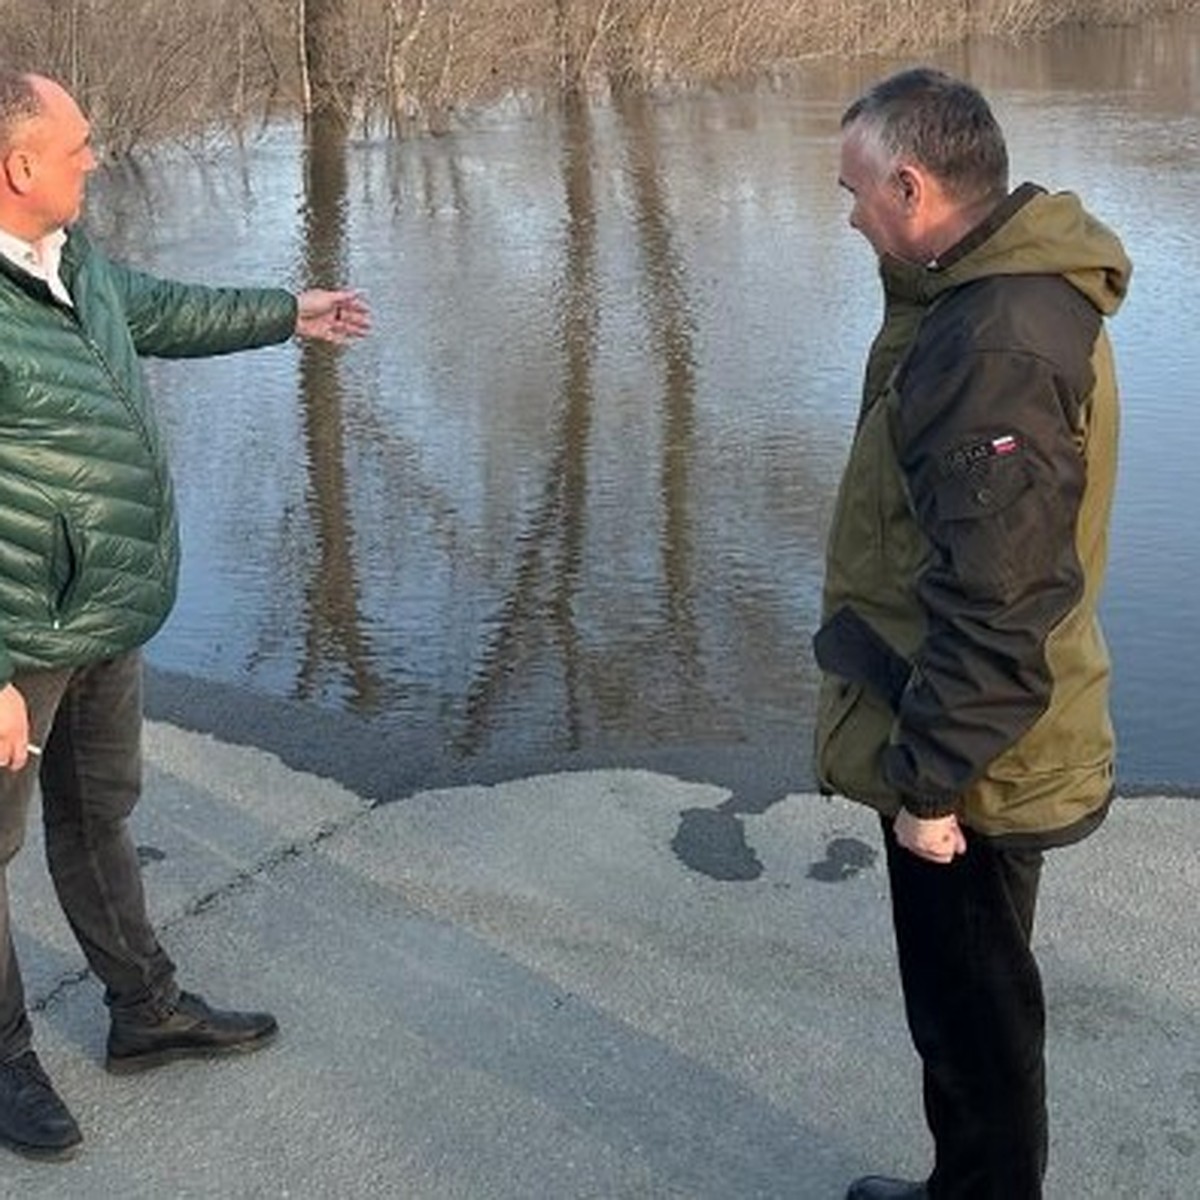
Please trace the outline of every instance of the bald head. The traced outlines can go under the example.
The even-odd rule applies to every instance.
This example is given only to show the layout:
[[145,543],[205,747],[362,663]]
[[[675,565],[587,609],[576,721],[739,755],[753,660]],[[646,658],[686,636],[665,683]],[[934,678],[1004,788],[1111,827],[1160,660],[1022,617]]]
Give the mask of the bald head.
[[0,67],[0,228],[33,242],[77,220],[82,207],[86,177],[96,164],[90,141],[90,126],[73,98],[61,85],[45,76],[18,73]]

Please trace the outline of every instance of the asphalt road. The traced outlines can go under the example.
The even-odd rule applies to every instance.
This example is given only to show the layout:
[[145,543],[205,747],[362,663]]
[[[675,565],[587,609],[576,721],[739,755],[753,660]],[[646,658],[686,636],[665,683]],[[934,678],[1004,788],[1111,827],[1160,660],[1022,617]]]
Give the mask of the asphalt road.
[[[142,1076],[111,1078],[101,1069],[106,1023],[100,994],[58,912],[32,835],[10,878],[21,958],[42,1058],[85,1130],[84,1153],[65,1165],[0,1156],[0,1193],[26,1198],[395,1197],[417,1200],[501,1200],[681,1197],[836,1199],[852,1176],[878,1170],[918,1177],[928,1164],[915,1063],[904,1029],[887,922],[886,885],[873,818],[845,802],[794,794],[756,805],[692,771],[600,770],[422,790],[358,788],[287,765],[272,753],[156,722],[148,726],[147,795],[135,824],[152,906],[185,985],[222,1004],[273,1008],[284,1031],[274,1046],[236,1061],[180,1063]],[[1195,903],[1200,879],[1200,811],[1189,797],[1119,799],[1105,828],[1086,844],[1050,856],[1036,937],[1050,1005],[1053,1137],[1049,1200],[1200,1196],[1200,971]]]

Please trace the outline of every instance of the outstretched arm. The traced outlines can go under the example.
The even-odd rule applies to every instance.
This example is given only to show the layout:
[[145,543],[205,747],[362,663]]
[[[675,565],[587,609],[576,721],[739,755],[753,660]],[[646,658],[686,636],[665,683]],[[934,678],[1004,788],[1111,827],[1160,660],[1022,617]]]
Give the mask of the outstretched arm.
[[296,336],[339,344],[364,336],[370,328],[370,315],[368,307],[361,295],[353,290],[332,290],[310,289],[297,295]]

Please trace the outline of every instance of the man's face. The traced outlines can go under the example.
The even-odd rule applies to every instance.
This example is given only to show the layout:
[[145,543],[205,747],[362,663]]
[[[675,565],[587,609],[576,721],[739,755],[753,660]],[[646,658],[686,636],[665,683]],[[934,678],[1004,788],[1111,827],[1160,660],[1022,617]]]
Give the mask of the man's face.
[[913,241],[911,214],[907,206],[904,191],[897,173],[886,168],[853,126],[849,126],[842,135],[839,183],[851,196],[853,201],[848,223],[865,237],[879,256],[889,255],[909,261],[919,261],[919,255]]
[[26,122],[17,139],[17,147],[24,157],[27,208],[36,229],[31,231],[39,238],[76,221],[81,213],[87,176],[97,164],[90,140],[90,126],[69,94],[49,79],[39,78],[34,82],[44,110]]

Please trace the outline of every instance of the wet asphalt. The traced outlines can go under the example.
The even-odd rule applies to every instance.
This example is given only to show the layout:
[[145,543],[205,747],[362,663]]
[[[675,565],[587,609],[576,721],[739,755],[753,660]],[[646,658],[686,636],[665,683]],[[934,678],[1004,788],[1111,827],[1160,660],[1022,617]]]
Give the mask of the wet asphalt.
[[[868,812],[795,788],[798,759],[753,751],[670,752],[640,766],[492,763],[487,770],[380,740],[358,723],[236,693],[201,699],[184,681],[151,681],[146,794],[135,825],[152,910],[185,984],[219,1004],[273,1009],[283,1033],[258,1054],[117,1078],[102,1071],[105,1017],[101,996],[57,910],[33,832],[10,877],[20,954],[42,1059],[85,1130],[84,1152],[61,1165],[0,1156],[0,1192],[25,1197],[347,1197],[462,1198],[753,1197],[833,1200],[854,1175],[879,1170],[918,1177],[929,1162],[916,1073],[896,985],[877,828]],[[1119,798],[1105,827],[1084,845],[1053,853],[1047,867],[1036,938],[1049,1000],[1053,1139],[1048,1198],[1195,1197],[1200,1191],[1200,974],[1195,915],[1200,863],[1196,802],[1186,796]]]

